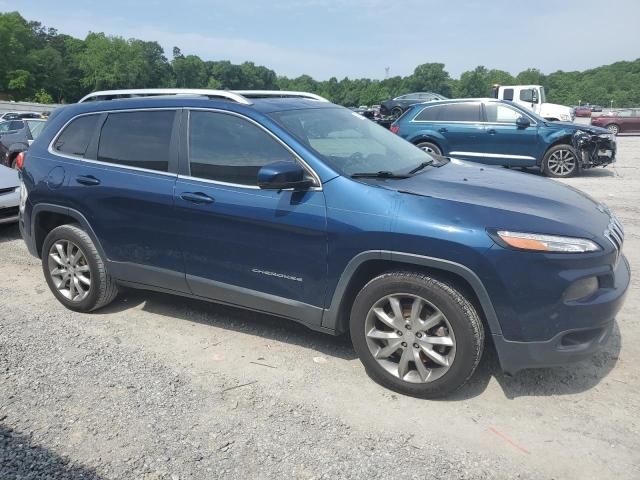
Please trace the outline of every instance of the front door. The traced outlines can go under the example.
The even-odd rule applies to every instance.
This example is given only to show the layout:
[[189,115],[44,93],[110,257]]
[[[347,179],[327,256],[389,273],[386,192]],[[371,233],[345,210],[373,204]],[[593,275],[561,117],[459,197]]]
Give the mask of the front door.
[[263,190],[257,187],[257,173],[261,166],[278,161],[299,161],[295,154],[267,131],[246,117],[217,111],[193,110],[188,113],[188,175],[179,177],[175,188],[175,201],[188,284],[195,295],[296,319],[320,325],[325,288],[327,264],[326,207],[320,184],[306,191],[277,190]]
[[534,119],[527,116],[531,124],[527,127],[521,127],[516,124],[518,118],[524,116],[523,112],[512,107],[499,102],[486,102],[484,106],[485,118],[483,138],[478,147],[478,156],[477,161],[488,164],[514,166],[536,166],[538,145],[538,134],[537,125]]

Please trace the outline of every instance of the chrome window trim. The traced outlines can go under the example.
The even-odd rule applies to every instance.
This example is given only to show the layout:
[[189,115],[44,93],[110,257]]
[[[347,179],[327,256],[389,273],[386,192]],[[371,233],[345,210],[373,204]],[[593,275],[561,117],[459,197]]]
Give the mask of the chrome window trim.
[[437,123],[460,124],[482,124],[486,123],[482,121],[482,115],[480,115],[481,118],[477,121],[460,121],[438,120],[415,120],[419,115],[428,108],[445,107],[451,105],[464,104],[477,103],[479,108],[483,105],[481,101],[457,101],[455,102],[441,103],[429,105],[428,104],[416,114],[410,122],[415,123]]
[[[322,182],[317,174],[292,148],[276,135],[264,126],[252,119],[242,114],[226,110],[216,108],[188,107],[184,107],[187,112],[187,122],[188,134],[190,131],[190,123],[191,117],[190,113],[193,111],[200,111],[225,114],[235,116],[248,121],[264,131],[287,150],[291,153],[294,159],[298,161],[312,178],[314,182],[314,186],[306,190],[309,191],[322,191]],[[238,184],[210,179],[206,179],[189,175],[179,175],[179,178],[186,178],[225,186],[229,186],[252,189],[261,189],[256,185],[252,185]],[[187,161],[190,169],[190,141],[187,137]],[[293,190],[291,189],[282,189],[285,190]]]
[[483,157],[504,158],[508,158],[520,160],[536,160],[536,158],[531,156],[516,155],[512,155],[492,153],[469,152],[459,151],[451,151],[448,155],[461,155],[473,157]]
[[124,113],[144,111],[173,111],[177,112],[182,107],[174,107],[166,108],[147,108],[125,109],[106,110],[82,113],[75,116],[68,120],[58,131],[49,144],[48,148],[48,152],[53,155],[69,159],[76,160],[98,165],[109,166],[142,172],[152,173],[177,178],[177,173],[168,172],[125,165],[92,159],[88,159],[82,156],[74,155],[61,152],[55,150],[54,145],[58,138],[71,122],[83,116],[98,115],[113,113]]

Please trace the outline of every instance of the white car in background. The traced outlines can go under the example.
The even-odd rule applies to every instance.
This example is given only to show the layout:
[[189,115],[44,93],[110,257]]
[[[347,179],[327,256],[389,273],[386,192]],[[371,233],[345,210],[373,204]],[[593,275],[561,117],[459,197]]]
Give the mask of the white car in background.
[[18,218],[20,198],[20,181],[18,172],[16,170],[0,165],[0,225],[17,222]]

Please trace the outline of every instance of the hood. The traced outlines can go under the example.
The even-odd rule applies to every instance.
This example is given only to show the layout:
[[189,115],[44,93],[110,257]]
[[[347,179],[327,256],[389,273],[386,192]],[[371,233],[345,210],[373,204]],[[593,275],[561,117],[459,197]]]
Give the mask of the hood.
[[18,187],[20,184],[19,176],[17,171],[13,169],[0,165],[0,190],[2,190],[14,187]]
[[580,130],[596,134],[606,134],[611,133],[606,129],[601,127],[570,122],[554,121],[552,122],[545,122],[547,127],[552,129],[563,130],[567,130],[567,129],[576,131]]
[[385,181],[384,186],[402,193],[461,203],[470,205],[467,210],[482,216],[476,220],[485,223],[484,227],[517,228],[526,231],[531,231],[532,222],[545,225],[546,230],[539,233],[560,234],[571,236],[581,235],[592,238],[602,235],[610,220],[603,207],[586,194],[576,189],[553,180],[529,174],[457,160],[453,160],[444,166],[427,170],[423,173],[405,179]]
[[570,114],[572,110],[570,107],[562,105],[551,103],[543,103],[541,107],[542,111],[554,111],[559,112],[568,113]]

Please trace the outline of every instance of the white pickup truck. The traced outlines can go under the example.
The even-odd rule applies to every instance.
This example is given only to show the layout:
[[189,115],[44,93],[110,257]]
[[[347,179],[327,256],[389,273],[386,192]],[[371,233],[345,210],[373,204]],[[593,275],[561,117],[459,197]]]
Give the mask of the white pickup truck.
[[573,109],[569,107],[546,102],[546,97],[544,87],[540,85],[517,85],[511,86],[493,85],[492,92],[494,98],[511,101],[520,105],[536,113],[547,120],[552,121],[573,121],[575,117]]

